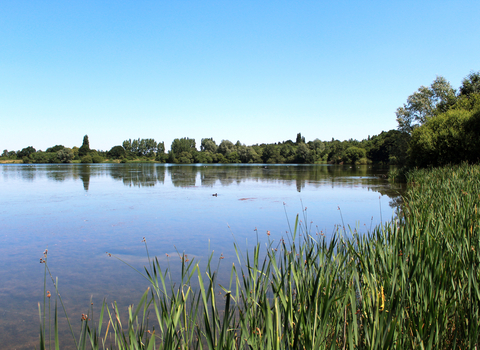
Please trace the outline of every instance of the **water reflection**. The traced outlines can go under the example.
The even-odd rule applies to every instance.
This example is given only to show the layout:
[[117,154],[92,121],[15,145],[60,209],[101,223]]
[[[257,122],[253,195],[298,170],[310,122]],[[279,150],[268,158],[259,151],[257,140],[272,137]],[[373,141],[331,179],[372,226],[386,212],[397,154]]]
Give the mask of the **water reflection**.
[[196,184],[196,179],[198,170],[202,168],[197,167],[187,166],[175,166],[173,167],[169,167],[169,174],[171,178],[172,184],[176,187],[194,187]]
[[391,198],[390,206],[395,208],[401,204],[401,195],[404,189],[402,185],[386,185],[385,178],[388,169],[371,165],[355,166],[305,165],[247,165],[243,164],[229,165],[178,165],[147,163],[128,163],[126,164],[115,164],[25,165],[2,166],[2,172],[4,179],[20,176],[24,181],[34,181],[39,176],[46,176],[49,180],[60,181],[65,181],[69,179],[81,180],[85,192],[89,190],[91,178],[108,176],[130,187],[152,187],[158,185],[164,185],[167,177],[174,187],[213,187],[218,184],[225,187],[248,181],[283,184],[288,185],[294,184],[298,192],[302,192],[307,185],[317,188],[328,184],[332,188],[338,187],[351,188],[360,187],[379,192]]
[[119,164],[118,166],[112,166],[107,168],[110,176],[116,180],[122,181],[125,186],[134,187],[151,187],[157,184],[163,184],[165,180],[165,167],[158,167],[153,164],[136,164],[132,165],[126,164]]
[[90,180],[90,172],[88,171],[84,171],[86,172],[81,172],[79,175],[79,177],[83,183],[84,190],[88,192]]

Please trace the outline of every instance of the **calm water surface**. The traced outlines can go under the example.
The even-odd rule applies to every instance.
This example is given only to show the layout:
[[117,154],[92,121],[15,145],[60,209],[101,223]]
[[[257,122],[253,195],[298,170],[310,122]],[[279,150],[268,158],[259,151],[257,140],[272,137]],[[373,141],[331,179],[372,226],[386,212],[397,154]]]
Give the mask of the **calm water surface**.
[[[141,239],[146,238],[151,256],[155,255],[175,273],[180,266],[177,251],[204,262],[213,249],[215,258],[223,254],[222,266],[227,270],[236,259],[232,243],[234,239],[245,249],[252,248],[256,241],[278,240],[289,231],[288,220],[293,223],[297,213],[305,212],[313,234],[331,235],[337,225],[344,223],[365,232],[371,227],[392,218],[402,188],[392,188],[382,177],[388,170],[369,166],[358,167],[317,165],[306,166],[238,165],[231,166],[205,165],[188,166],[149,164],[104,164],[92,165],[70,164],[66,165],[0,165],[0,253],[3,259],[0,279],[0,349],[32,349],[38,342],[38,302],[43,300],[43,264],[38,264],[43,252],[48,247],[48,262],[53,276],[59,278],[59,288],[75,328],[79,329],[81,314],[88,311],[91,297],[98,311],[104,297],[109,302],[117,301],[122,308],[137,301],[149,284],[137,273],[106,253],[111,253],[140,269],[146,262],[145,246]],[[71,339],[63,325],[62,334],[68,339],[62,344],[71,344]],[[48,289],[54,290],[50,282]]]

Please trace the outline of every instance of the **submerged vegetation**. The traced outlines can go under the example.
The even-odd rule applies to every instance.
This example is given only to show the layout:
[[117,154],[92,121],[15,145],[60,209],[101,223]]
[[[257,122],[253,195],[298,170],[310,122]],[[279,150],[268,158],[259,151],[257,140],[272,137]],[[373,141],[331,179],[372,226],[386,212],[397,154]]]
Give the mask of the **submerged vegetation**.
[[[104,301],[98,320],[91,320],[83,314],[80,336],[72,335],[76,348],[111,349],[402,349],[478,349],[480,333],[480,166],[463,164],[455,167],[411,171],[407,176],[409,185],[401,217],[386,223],[363,235],[347,227],[338,228],[331,239],[320,232],[312,231],[305,210],[290,230],[291,236],[279,242],[269,240],[265,247],[258,242],[253,251],[242,252],[235,244],[238,262],[231,266],[229,283],[220,286],[212,255],[204,271],[200,269],[198,262],[183,255],[180,282],[171,280],[169,271],[155,258],[150,260],[142,275],[152,284],[136,305],[129,307],[127,320],[122,323],[119,309],[114,304],[110,309]],[[59,346],[57,334],[59,316],[57,300],[62,301],[57,289],[54,313],[54,340],[48,340],[45,300],[43,310],[40,306],[40,347]],[[49,267],[45,261],[45,277]]]

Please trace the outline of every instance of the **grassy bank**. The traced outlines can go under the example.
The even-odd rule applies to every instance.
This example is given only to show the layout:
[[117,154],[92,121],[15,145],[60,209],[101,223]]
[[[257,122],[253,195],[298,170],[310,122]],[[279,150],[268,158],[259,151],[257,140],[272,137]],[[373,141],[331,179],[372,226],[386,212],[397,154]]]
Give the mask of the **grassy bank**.
[[[196,261],[182,257],[181,283],[170,284],[169,274],[156,258],[151,259],[143,274],[152,284],[137,304],[129,309],[128,316],[122,324],[119,309],[103,304],[99,319],[91,320],[86,315],[80,334],[72,335],[76,348],[165,349],[460,349],[478,349],[480,329],[480,212],[480,166],[463,165],[456,167],[415,171],[408,174],[409,189],[406,194],[402,218],[389,222],[366,235],[359,235],[349,228],[339,229],[331,239],[310,230],[303,212],[291,226],[292,236],[280,242],[269,242],[266,246],[258,244],[253,251],[243,252],[236,248],[239,263],[232,264],[229,285],[218,285],[215,261],[210,258],[206,270],[201,271]],[[49,325],[44,316],[49,312],[39,306],[41,329],[40,349],[45,347]],[[61,301],[57,295],[53,315],[60,315]]]
[[21,164],[24,162],[21,160],[0,160],[0,164]]

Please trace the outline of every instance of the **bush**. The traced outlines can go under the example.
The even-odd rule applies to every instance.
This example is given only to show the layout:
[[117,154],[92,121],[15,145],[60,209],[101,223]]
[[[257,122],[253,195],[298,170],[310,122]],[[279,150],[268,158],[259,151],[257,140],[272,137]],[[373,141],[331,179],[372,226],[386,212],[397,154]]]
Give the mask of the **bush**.
[[93,163],[102,163],[104,159],[99,155],[94,155],[92,158]]
[[92,163],[93,161],[92,157],[90,155],[86,155],[81,158],[81,163]]

